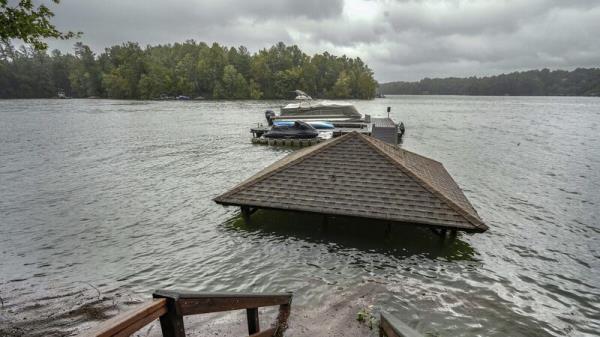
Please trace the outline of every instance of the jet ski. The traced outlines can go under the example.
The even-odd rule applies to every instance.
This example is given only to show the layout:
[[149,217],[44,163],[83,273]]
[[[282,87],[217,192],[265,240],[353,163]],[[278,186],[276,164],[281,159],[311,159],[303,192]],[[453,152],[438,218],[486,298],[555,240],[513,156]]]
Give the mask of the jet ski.
[[[334,129],[334,125],[328,122],[320,121],[307,121],[306,123],[315,128],[316,129]],[[276,126],[290,126],[294,125],[295,121],[273,121],[273,125]]]
[[266,132],[262,137],[268,138],[291,139],[305,139],[316,138],[319,134],[317,130],[313,127],[305,122],[300,121],[296,121],[291,125],[283,125],[281,126],[273,125],[270,131]]

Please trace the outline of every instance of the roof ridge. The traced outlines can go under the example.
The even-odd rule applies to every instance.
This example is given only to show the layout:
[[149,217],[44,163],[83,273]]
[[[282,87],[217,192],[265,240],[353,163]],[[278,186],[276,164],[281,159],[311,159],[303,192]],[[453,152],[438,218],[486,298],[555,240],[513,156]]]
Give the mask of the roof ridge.
[[360,133],[354,131],[345,135],[331,139],[318,145],[308,148],[306,152],[302,154],[297,152],[293,152],[281,159],[284,159],[289,156],[297,155],[298,157],[285,164],[275,168],[269,171],[268,168],[279,161],[276,161],[261,171],[265,171],[261,174],[259,173],[246,179],[230,190],[214,198],[213,201],[218,201],[221,199],[236,193],[243,188],[245,188],[254,185],[275,174],[293,165],[300,163],[309,158],[321,152],[335,144],[340,143],[354,133],[358,134]]
[[[391,145],[372,137],[357,133],[360,137],[365,142],[379,153],[381,154],[413,179],[431,193],[440,199],[460,215],[477,228],[487,230],[488,226],[486,225],[479,219],[470,214],[459,205],[448,197],[442,192],[423,179],[411,169],[392,157],[392,156],[380,147],[385,146],[393,147]],[[411,153],[414,153],[394,146],[393,150],[401,153],[402,151]],[[443,166],[441,163],[432,159],[418,155],[421,157],[439,164]]]

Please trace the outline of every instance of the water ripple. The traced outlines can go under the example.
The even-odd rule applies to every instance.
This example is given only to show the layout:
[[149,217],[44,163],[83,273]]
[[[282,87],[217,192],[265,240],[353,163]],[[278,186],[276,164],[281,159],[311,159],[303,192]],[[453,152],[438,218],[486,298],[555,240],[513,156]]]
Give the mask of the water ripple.
[[600,100],[587,98],[426,97],[399,96],[381,100],[355,102],[361,112],[383,117],[386,107],[391,105],[394,116],[408,127],[403,147],[443,162],[492,229],[482,235],[460,235],[455,242],[441,244],[434,235],[421,229],[395,228],[391,239],[382,239],[386,227],[338,217],[324,233],[315,217],[277,212],[257,212],[251,225],[243,224],[236,209],[219,207],[211,199],[292,150],[250,144],[247,127],[263,120],[263,110],[283,104],[277,101],[195,102],[137,102],[98,100],[9,100],[0,102],[0,292],[5,305],[0,312],[0,325],[27,317],[54,317],[58,323],[48,329],[74,330],[106,317],[120,307],[112,302],[135,303],[157,288],[172,287],[206,291],[295,291],[295,305],[311,309],[330,302],[339,288],[350,293],[366,284],[376,284],[375,306],[398,314],[411,325],[438,335],[534,336],[595,335],[600,329],[600,223],[598,214],[600,179]]

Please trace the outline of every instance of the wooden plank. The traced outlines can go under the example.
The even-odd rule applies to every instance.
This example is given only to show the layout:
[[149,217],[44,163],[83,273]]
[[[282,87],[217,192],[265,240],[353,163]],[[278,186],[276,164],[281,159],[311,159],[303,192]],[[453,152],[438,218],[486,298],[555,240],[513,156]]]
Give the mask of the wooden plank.
[[395,317],[384,311],[381,313],[380,322],[380,336],[393,337],[423,337],[423,335],[419,333]]
[[248,308],[247,310],[246,308],[247,314],[247,318],[248,328],[249,334],[253,334],[260,331],[259,316],[258,308]]
[[83,336],[95,337],[124,336],[128,336],[163,315],[167,312],[166,299],[158,299],[153,301],[143,304],[134,309],[112,318],[102,323],[102,324],[88,332],[84,333]]
[[208,293],[186,292],[159,290],[154,293],[154,297],[164,297],[173,299],[176,303],[177,313],[182,316],[215,312],[272,306],[291,303],[292,294],[281,293],[271,294],[254,294],[232,293]]
[[277,328],[270,328],[256,333],[249,336],[250,337],[271,337],[275,335],[276,329]]
[[239,298],[216,297],[212,298],[179,298],[178,305],[181,315],[188,315],[235,310],[258,307],[273,306],[289,301],[288,297],[253,297]]

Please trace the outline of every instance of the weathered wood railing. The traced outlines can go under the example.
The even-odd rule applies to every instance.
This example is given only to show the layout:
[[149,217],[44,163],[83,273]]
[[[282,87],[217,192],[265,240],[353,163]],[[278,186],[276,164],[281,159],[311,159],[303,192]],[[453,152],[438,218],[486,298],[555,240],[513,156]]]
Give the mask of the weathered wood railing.
[[[91,331],[84,333],[84,336],[95,337],[120,337],[129,336],[158,318],[160,321],[163,337],[185,337],[185,332],[183,320],[184,316],[208,313],[246,309],[248,324],[249,337],[264,337],[281,336],[286,329],[291,307],[292,293],[266,294],[206,293],[160,290],[153,293],[154,300],[113,318],[103,323]],[[260,331],[258,308],[279,305],[279,314],[273,327]]]
[[407,325],[395,317],[388,313],[382,310],[380,317],[380,322],[379,333],[380,337],[424,337],[420,333],[411,328]]

